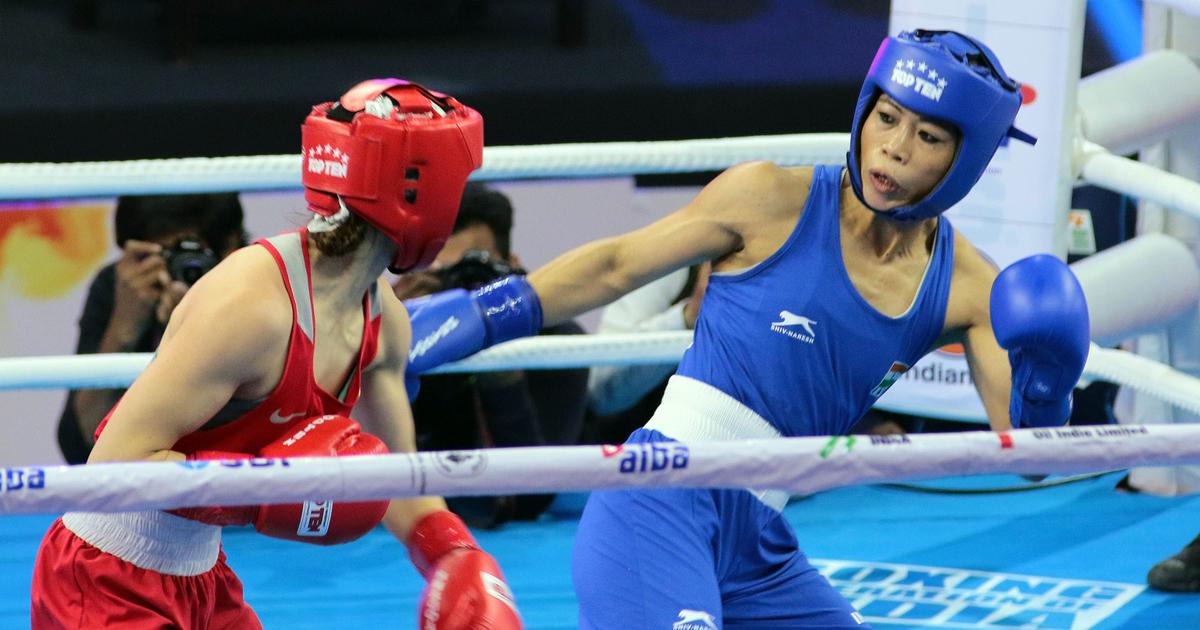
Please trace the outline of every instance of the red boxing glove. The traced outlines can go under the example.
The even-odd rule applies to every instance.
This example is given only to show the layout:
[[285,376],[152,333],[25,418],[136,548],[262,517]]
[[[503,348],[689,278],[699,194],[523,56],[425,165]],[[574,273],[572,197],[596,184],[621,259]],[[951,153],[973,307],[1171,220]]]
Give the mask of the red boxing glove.
[[[212,507],[192,507],[167,510],[170,514],[216,526],[243,526],[253,523],[258,513],[259,506],[214,506]],[[220,451],[198,451],[188,456],[188,460],[237,460],[250,459],[254,456],[249,454]]]
[[[353,541],[367,534],[381,522],[390,502],[386,500],[358,502],[306,501],[302,504],[260,506],[254,523],[255,529],[268,536],[319,545],[333,545]],[[310,419],[297,431],[265,446],[259,456],[275,458],[388,454],[387,446],[378,438],[363,431],[356,421],[343,416],[325,415]]]
[[418,625],[421,630],[520,630],[523,626],[511,591],[494,559],[480,549],[469,530],[459,517],[448,511],[429,513],[419,520],[412,530],[408,542],[410,556],[415,566],[429,581],[422,595],[418,615]]
[[[386,500],[360,502],[306,501],[302,504],[224,507],[199,507],[174,510],[170,513],[213,525],[228,526],[253,524],[256,530],[268,536],[319,545],[333,545],[353,541],[368,533],[381,522],[390,502]],[[263,448],[259,456],[270,458],[386,454],[389,450],[379,438],[361,431],[360,425],[352,419],[340,416],[326,415],[312,418],[297,431],[281,438]],[[252,455],[215,451],[198,451],[189,459],[250,459]]]

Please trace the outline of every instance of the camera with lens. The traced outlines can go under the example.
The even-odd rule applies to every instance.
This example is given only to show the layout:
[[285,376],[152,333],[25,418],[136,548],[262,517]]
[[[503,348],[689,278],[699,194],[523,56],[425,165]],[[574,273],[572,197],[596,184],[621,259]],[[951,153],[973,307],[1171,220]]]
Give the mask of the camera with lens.
[[191,286],[202,276],[214,267],[220,261],[215,253],[196,236],[185,236],[180,238],[172,245],[164,246],[160,254],[166,263],[169,274],[172,280],[179,281]]
[[459,288],[471,290],[508,275],[517,274],[523,275],[527,272],[522,268],[510,265],[504,261],[494,258],[488,251],[476,249],[466,251],[461,260],[450,266],[432,272],[441,282],[444,289]]

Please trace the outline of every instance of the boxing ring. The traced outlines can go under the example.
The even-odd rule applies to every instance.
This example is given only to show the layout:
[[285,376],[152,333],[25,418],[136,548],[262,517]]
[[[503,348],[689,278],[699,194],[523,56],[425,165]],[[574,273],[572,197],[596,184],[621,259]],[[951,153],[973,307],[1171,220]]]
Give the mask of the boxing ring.
[[[755,442],[525,448],[326,459],[252,460],[247,463],[140,463],[0,468],[0,536],[5,542],[1,564],[0,627],[18,627],[28,620],[29,569],[40,537],[56,513],[66,510],[108,511],[325,499],[342,500],[441,494],[446,496],[562,491],[548,517],[476,534],[505,570],[529,628],[573,628],[575,615],[570,579],[570,545],[584,492],[600,488],[665,486],[777,488],[795,495],[784,513],[813,562],[877,626],[967,628],[1067,628],[1182,627],[1200,622],[1194,599],[1145,591],[1145,570],[1192,536],[1200,519],[1200,499],[1167,499],[1112,491],[1121,471],[1132,466],[1200,464],[1200,425],[1118,425],[924,435],[797,438]],[[358,542],[330,549],[272,540],[244,530],[226,530],[225,549],[265,627],[316,628],[344,622],[409,628],[423,583],[391,536],[380,529]],[[842,162],[848,134],[820,134],[729,139],[487,148],[479,179],[573,178],[719,170],[748,159],[768,159],[787,166]],[[301,159],[291,155],[76,164],[0,165],[0,199],[296,188]],[[442,372],[649,363],[677,360],[690,340],[687,333],[518,340],[442,368]],[[1112,154],[1100,144],[1080,137],[1074,163],[1081,179],[1200,219],[1200,185]],[[0,390],[114,387],[128,385],[150,360],[146,355],[0,358]],[[1200,380],[1134,354],[1093,346],[1084,379],[1113,382],[1187,411],[1200,414]],[[1108,335],[1155,322],[1164,314],[1139,312],[1106,319]],[[1071,475],[1097,473],[1027,489],[1017,475]],[[920,486],[893,484],[924,479]]]

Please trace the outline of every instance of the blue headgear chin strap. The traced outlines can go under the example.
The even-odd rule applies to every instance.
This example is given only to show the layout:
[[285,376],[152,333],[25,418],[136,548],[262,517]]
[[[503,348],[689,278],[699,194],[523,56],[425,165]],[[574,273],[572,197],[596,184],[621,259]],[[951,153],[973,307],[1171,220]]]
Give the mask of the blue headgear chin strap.
[[1021,103],[1020,84],[1007,76],[993,52],[978,40],[956,32],[916,30],[885,39],[878,50],[860,93],[853,121],[850,150],[847,155],[849,177],[856,196],[870,209],[863,196],[860,166],[860,133],[864,122],[880,93],[885,93],[903,107],[923,116],[951,124],[960,131],[959,147],[955,158],[941,182],[922,199],[912,204],[885,211],[873,210],[896,221],[917,221],[937,216],[965,197],[981,176],[1001,143],[1009,137],[1031,144],[1036,144],[1036,138],[1012,126]]

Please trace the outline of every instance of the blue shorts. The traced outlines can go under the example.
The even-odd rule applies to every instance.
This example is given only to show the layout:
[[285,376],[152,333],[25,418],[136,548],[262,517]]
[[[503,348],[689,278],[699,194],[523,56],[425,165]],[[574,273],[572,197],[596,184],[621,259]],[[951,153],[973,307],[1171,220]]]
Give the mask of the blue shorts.
[[[592,492],[581,519],[574,547],[573,579],[580,606],[580,629],[698,630],[783,628],[868,629],[854,609],[805,558],[786,519],[745,490],[713,489],[639,489]],[[655,430],[638,429],[627,441],[637,443],[671,440]]]

